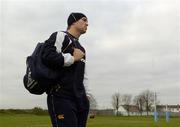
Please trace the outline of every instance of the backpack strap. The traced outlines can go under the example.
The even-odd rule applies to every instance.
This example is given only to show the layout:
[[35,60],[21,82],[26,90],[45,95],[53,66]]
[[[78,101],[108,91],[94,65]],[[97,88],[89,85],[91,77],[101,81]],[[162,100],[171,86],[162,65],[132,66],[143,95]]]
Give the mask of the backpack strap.
[[[74,46],[77,47],[75,41],[74,37],[69,33],[66,31],[60,31],[66,34],[69,38],[71,41],[71,43],[66,47],[68,47],[72,42]],[[66,49],[66,48],[65,47],[65,49]]]

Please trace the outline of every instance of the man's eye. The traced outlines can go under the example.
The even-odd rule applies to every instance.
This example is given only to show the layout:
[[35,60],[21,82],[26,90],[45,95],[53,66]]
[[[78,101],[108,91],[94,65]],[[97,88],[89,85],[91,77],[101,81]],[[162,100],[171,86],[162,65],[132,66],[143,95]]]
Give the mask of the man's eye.
[[84,18],[85,19],[81,19],[86,22],[88,20]]

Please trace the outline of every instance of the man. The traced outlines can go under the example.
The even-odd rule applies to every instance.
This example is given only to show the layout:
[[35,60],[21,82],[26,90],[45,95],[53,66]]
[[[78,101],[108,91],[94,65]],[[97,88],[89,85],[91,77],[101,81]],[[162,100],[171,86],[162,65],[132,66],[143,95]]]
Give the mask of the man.
[[59,69],[61,73],[60,77],[57,81],[57,84],[52,85],[52,88],[48,93],[47,101],[48,109],[53,127],[85,127],[88,115],[89,107],[89,102],[87,98],[84,84],[86,79],[85,70],[85,50],[79,42],[79,38],[82,34],[86,33],[88,22],[87,18],[84,14],[80,13],[71,13],[68,18],[67,22],[68,26],[67,31],[64,32],[60,31],[53,33],[50,37],[45,43],[45,49],[43,53],[43,57],[42,59],[44,63],[48,66],[53,69]]

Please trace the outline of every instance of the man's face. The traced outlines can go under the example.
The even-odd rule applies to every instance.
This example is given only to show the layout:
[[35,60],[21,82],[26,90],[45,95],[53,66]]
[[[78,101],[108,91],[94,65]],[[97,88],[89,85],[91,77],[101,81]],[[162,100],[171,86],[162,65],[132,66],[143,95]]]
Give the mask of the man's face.
[[86,32],[88,24],[88,21],[86,17],[84,17],[80,19],[75,23],[77,29],[78,29],[81,34],[87,33]]

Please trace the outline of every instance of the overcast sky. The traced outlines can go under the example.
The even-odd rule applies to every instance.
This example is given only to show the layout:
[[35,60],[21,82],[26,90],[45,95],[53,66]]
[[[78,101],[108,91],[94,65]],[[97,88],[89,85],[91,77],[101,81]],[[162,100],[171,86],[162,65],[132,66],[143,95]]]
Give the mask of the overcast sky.
[[51,33],[60,30],[65,30],[67,26],[67,18],[71,12],[82,12],[88,17],[89,25],[87,33],[81,36],[80,41],[87,51],[87,63],[89,79],[89,90],[95,97],[98,103],[99,108],[111,108],[111,97],[113,93],[118,92],[121,94],[131,94],[134,96],[147,89],[157,92],[158,98],[162,104],[180,104],[180,7],[180,2],[176,0],[108,0],[45,0],[1,0],[0,5],[0,86],[0,108],[32,108],[35,106],[40,106],[46,109],[46,94],[40,96],[36,96],[28,93],[23,86],[23,76],[25,73],[25,61],[27,56],[31,54],[37,42],[42,42],[48,38]]

